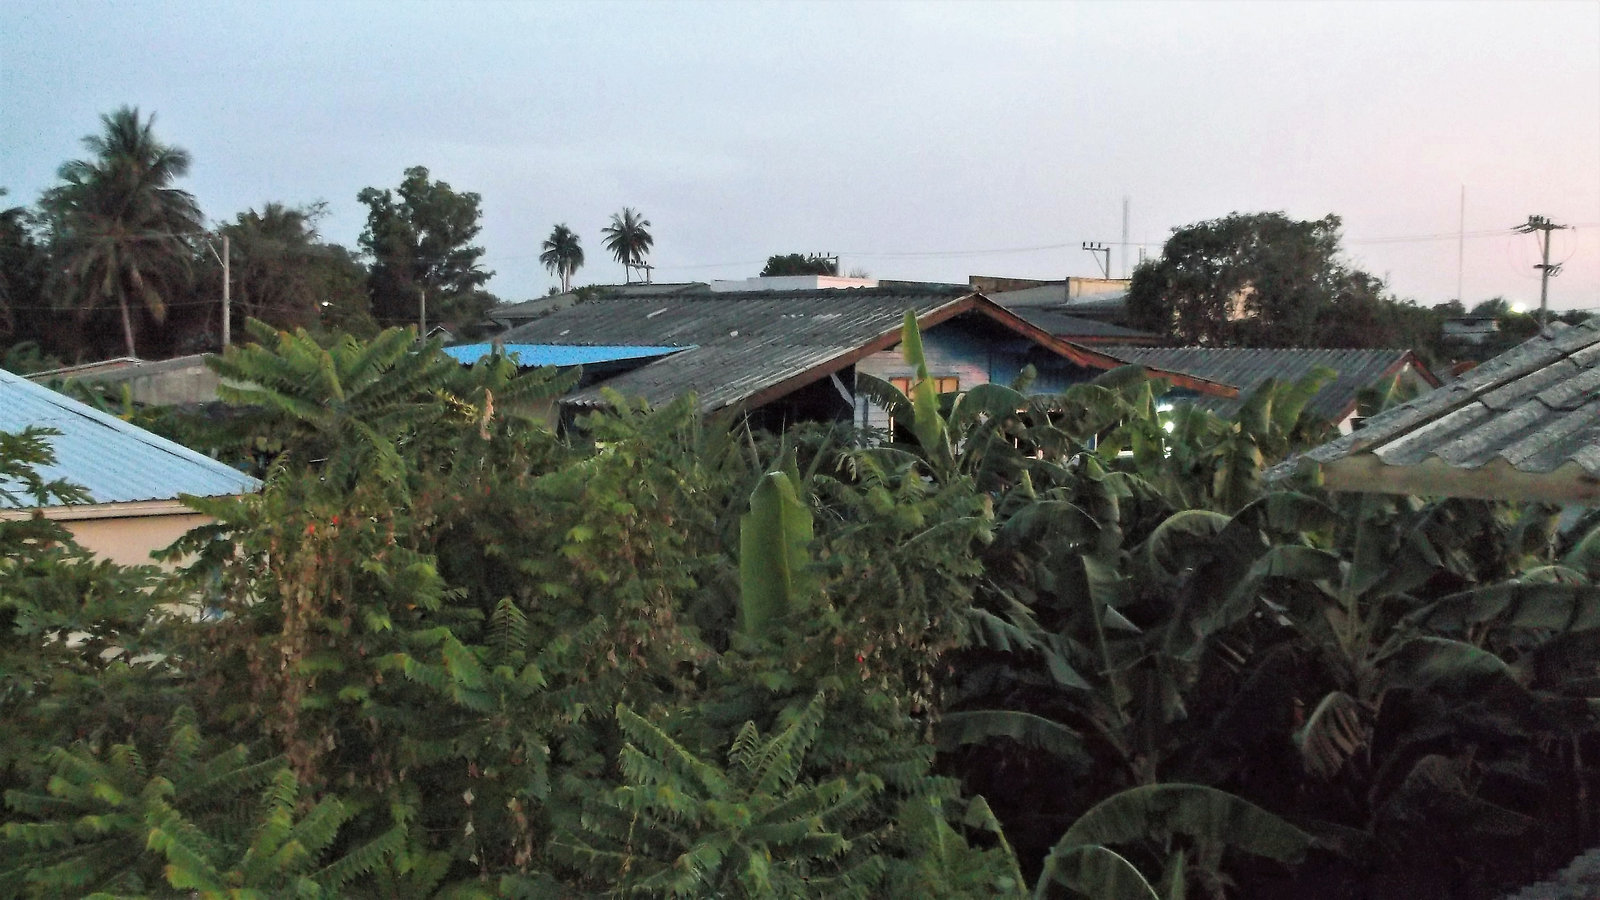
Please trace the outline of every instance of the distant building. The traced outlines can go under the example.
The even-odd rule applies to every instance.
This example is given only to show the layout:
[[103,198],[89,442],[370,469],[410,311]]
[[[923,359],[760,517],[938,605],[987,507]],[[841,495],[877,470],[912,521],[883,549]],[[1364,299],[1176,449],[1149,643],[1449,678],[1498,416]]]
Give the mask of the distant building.
[[29,427],[51,428],[61,433],[46,439],[57,458],[54,464],[37,469],[46,480],[62,479],[87,490],[89,502],[28,507],[0,496],[0,518],[12,519],[34,515],[35,510],[66,527],[80,544],[102,557],[123,564],[150,564],[152,551],[165,548],[185,532],[212,520],[183,504],[182,496],[214,497],[254,493],[262,483],[219,462],[14,374],[0,370],[0,431],[15,433]]
[[[608,404],[607,391],[660,404],[687,393],[695,394],[703,412],[749,414],[758,421],[849,420],[872,427],[887,424],[885,414],[856,390],[858,372],[893,382],[914,375],[897,351],[904,314],[912,311],[920,324],[931,377],[940,391],[955,391],[990,382],[1009,383],[1031,364],[1037,373],[1033,390],[1052,393],[1124,364],[1122,360],[1093,348],[1062,340],[965,286],[885,283],[875,288],[683,293],[659,297],[601,299],[558,311],[499,336],[502,345],[534,347],[524,359],[549,361],[586,351],[604,355],[595,362],[611,368],[605,379],[581,387],[559,402],[567,414]],[[1183,373],[1153,372],[1197,393],[1231,396],[1235,389]]]
[[209,354],[196,354],[166,360],[152,361],[126,357],[29,374],[28,379],[37,384],[47,385],[59,382],[83,382],[116,392],[126,390],[128,398],[140,405],[186,405],[216,401],[220,377],[206,366],[205,361]]
[[1499,320],[1493,316],[1464,316],[1447,319],[1442,323],[1441,332],[1443,337],[1473,344],[1482,344],[1499,332]]

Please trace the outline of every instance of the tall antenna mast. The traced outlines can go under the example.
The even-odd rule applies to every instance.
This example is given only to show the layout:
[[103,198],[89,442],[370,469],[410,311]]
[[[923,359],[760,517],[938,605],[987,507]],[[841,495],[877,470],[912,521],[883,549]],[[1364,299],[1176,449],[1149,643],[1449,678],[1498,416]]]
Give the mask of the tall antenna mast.
[[1128,260],[1128,250],[1130,238],[1129,228],[1130,220],[1130,199],[1125,195],[1123,199],[1122,233],[1121,240],[1121,252],[1120,256],[1121,266],[1121,276],[1125,279],[1129,277]]
[[1466,192],[1464,183],[1461,187],[1460,202],[1460,212],[1458,238],[1458,280],[1456,300],[1464,304],[1463,288],[1465,215],[1465,202]]

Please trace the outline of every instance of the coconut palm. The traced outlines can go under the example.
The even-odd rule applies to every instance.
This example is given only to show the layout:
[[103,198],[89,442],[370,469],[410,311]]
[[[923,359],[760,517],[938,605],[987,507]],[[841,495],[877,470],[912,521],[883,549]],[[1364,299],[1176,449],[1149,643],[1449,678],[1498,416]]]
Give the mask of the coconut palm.
[[564,224],[558,224],[543,244],[543,251],[538,258],[547,269],[561,278],[561,291],[565,293],[571,290],[571,275],[584,264],[585,259],[578,235]]
[[632,208],[626,207],[619,213],[613,214],[611,224],[603,229],[605,236],[604,245],[623,266],[630,282],[633,268],[643,267],[645,258],[653,246],[653,238],[648,230],[652,223]]
[[141,118],[136,108],[124,107],[102,117],[103,133],[85,137],[83,143],[93,156],[63,164],[58,175],[65,183],[47,192],[43,202],[53,221],[59,266],[54,287],[86,318],[103,305],[114,302],[120,310],[127,353],[137,355],[130,303],[141,304],[156,322],[164,321],[169,298],[188,285],[192,252],[186,237],[200,230],[201,214],[192,195],[170,185],[189,170],[190,157],[187,151],[161,143],[152,134],[154,116]]

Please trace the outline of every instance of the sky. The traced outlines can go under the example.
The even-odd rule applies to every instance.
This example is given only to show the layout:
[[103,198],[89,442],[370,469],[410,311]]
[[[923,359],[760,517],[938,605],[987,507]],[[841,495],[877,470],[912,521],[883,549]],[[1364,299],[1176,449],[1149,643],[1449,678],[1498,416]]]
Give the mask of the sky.
[[[1210,3],[709,3],[123,2],[0,0],[0,179],[9,203],[33,203],[107,112],[126,104],[156,115],[157,136],[192,153],[188,188],[214,222],[269,202],[327,204],[322,236],[354,248],[367,214],[356,193],[398,185],[407,166],[421,165],[457,190],[480,193],[488,289],[510,302],[544,294],[556,281],[536,260],[556,222],[578,231],[588,258],[575,283],[618,283],[624,274],[600,244],[611,214],[631,205],[652,221],[657,282],[752,277],[775,252],[837,252],[843,268],[882,278],[965,282],[970,274],[1046,278],[1100,274],[1083,241],[1110,244],[1113,276],[1159,248],[1174,228],[1239,212],[1280,211],[1297,218],[1342,217],[1347,262],[1385,279],[1396,295],[1432,306],[1459,296],[1469,305],[1494,296],[1538,306],[1538,240],[1510,230],[1533,214],[1576,227],[1552,234],[1552,308],[1600,308],[1600,2]],[[1129,245],[1121,244],[1126,198]]]

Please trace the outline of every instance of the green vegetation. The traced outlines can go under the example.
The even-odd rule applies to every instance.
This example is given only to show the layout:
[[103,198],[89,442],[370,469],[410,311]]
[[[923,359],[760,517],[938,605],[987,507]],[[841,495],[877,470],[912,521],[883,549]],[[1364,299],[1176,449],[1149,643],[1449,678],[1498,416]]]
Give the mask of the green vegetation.
[[838,276],[838,258],[821,256],[814,254],[789,253],[770,256],[759,274],[763,277],[772,276],[816,275]]
[[1313,221],[1293,220],[1281,213],[1236,214],[1175,229],[1161,255],[1139,266],[1134,272],[1128,300],[1129,323],[1188,345],[1276,347],[1399,347],[1417,350],[1431,365],[1451,360],[1472,348],[1443,346],[1440,334],[1443,321],[1451,314],[1447,305],[1430,309],[1391,296],[1382,280],[1341,261],[1340,220],[1335,214]]
[[613,214],[611,221],[602,231],[605,236],[603,245],[624,268],[627,281],[632,282],[635,269],[644,269],[648,255],[653,246],[653,237],[649,230],[652,223],[631,207],[625,207],[621,212]]
[[[366,187],[353,195],[368,215],[356,249],[325,241],[317,228],[328,207],[324,201],[296,204],[270,200],[208,226],[193,196],[178,186],[192,164],[188,151],[162,141],[154,131],[154,117],[127,106],[101,117],[101,131],[82,140],[89,155],[61,166],[60,183],[45,191],[34,206],[0,206],[0,367],[21,373],[124,355],[155,359],[220,349],[225,251],[229,260],[232,335],[248,340],[237,325],[253,317],[281,329],[372,337],[381,326],[417,324],[425,303],[429,323],[448,323],[470,337],[498,298],[484,289],[493,273],[481,267],[481,195],[454,189],[421,166],[408,167],[396,188]],[[653,242],[647,219],[625,208],[605,231],[607,248],[632,272],[643,268]],[[540,259],[566,290],[585,259],[577,233],[560,224],[544,243]]]
[[485,249],[471,244],[481,229],[478,193],[454,191],[445,181],[429,180],[429,170],[417,165],[406,170],[404,179],[396,191],[365,188],[357,198],[368,207],[367,225],[360,238],[360,245],[372,260],[370,283],[373,316],[382,324],[397,325],[416,321],[425,296],[430,320],[476,323],[495,301],[481,288],[494,274],[478,266]]
[[571,291],[571,277],[576,270],[582,267],[585,261],[584,255],[578,235],[564,224],[558,224],[553,230],[550,237],[543,242],[540,262],[550,271],[561,278],[560,291],[565,292]]
[[[867,383],[900,423],[889,443],[819,424],[771,435],[702,421],[689,398],[652,411],[622,400],[563,437],[545,427],[541,404],[570,381],[493,358],[466,369],[399,329],[366,341],[254,326],[255,342],[220,359],[236,410],[223,427],[170,413],[159,421],[174,436],[266,475],[259,496],[196,503],[215,519],[173,547],[174,572],[97,563],[48,520],[0,521],[1,892],[9,896],[646,897],[1488,897],[1543,875],[1595,840],[1600,566],[1598,523],[1560,533],[1553,509],[1322,493],[1313,485],[1265,485],[1261,469],[1320,432],[1303,407],[1316,382],[1265,385],[1232,423],[1191,408],[1157,409],[1158,388],[1128,369],[1048,398],[993,384],[952,396]],[[49,453],[38,433],[0,436],[0,486],[31,497],[72,490],[30,475]],[[905,355],[920,363],[915,327],[907,326]]]

